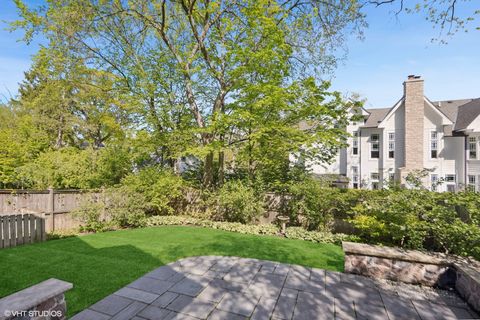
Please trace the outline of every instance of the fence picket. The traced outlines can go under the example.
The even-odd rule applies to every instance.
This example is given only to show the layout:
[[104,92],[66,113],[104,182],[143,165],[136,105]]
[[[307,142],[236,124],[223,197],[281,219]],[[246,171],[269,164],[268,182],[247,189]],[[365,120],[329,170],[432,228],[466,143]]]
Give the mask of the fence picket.
[[10,233],[10,246],[14,247],[17,245],[16,236],[16,215],[13,215],[11,216],[10,217],[9,229]]
[[43,219],[40,219],[41,226],[40,230],[41,234],[41,238],[40,241],[46,241],[46,225],[45,227],[46,222],[45,218],[41,218]]
[[3,248],[4,247],[3,242],[4,242],[3,239],[4,238],[3,233],[3,218],[4,217],[0,216],[0,248]]
[[29,243],[29,237],[28,239],[29,233],[29,224],[28,215],[24,215],[22,216],[23,224],[23,232],[24,230],[23,237],[23,243],[25,244]]
[[35,216],[35,242],[40,242],[41,240],[41,218],[37,216]]
[[3,225],[3,229],[4,247],[6,248],[10,246],[9,229],[9,224],[10,216],[5,216],[4,218]]
[[14,247],[22,244],[26,244],[46,240],[45,220],[43,216],[42,217],[31,214],[26,214],[22,215],[17,214],[13,215],[0,216],[0,249],[3,248]]
[[29,214],[30,233],[29,243],[33,243],[35,240],[35,218],[33,214]]
[[17,215],[16,224],[16,237],[17,245],[22,245],[23,243],[23,219],[22,215]]

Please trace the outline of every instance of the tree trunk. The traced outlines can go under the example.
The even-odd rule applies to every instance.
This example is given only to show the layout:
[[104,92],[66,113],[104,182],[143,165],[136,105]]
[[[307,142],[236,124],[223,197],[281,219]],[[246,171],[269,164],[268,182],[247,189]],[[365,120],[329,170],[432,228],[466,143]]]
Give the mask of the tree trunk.
[[224,151],[220,151],[218,155],[219,166],[218,171],[218,184],[220,188],[224,183],[224,173],[225,167],[224,169],[225,161],[225,156]]
[[211,151],[205,158],[204,168],[203,181],[203,186],[206,188],[211,188],[213,185],[213,163],[214,153]]

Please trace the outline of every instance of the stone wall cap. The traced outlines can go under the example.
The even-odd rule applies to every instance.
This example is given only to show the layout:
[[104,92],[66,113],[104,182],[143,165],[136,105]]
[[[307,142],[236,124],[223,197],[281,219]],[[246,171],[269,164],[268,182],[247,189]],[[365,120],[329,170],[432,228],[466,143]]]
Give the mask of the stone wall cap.
[[473,264],[466,264],[469,262],[465,261],[458,261],[458,260],[453,263],[455,269],[457,269],[457,271],[461,271],[464,275],[466,275],[473,281],[480,285],[480,270],[477,265]]
[[22,290],[0,299],[0,320],[8,319],[6,316],[6,311],[27,311],[34,307],[51,298],[61,294],[73,288],[71,283],[53,278],[51,278],[42,282]]
[[347,254],[353,254],[367,256],[400,260],[404,261],[437,265],[450,265],[451,261],[447,255],[432,253],[427,253],[415,250],[406,250],[398,248],[381,246],[349,242],[342,242],[343,251]]

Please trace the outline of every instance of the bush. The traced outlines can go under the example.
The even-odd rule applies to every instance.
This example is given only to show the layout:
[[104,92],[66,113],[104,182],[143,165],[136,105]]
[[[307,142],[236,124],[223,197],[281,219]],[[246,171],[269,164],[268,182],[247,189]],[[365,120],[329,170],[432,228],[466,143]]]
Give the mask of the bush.
[[80,205],[78,209],[73,211],[72,215],[83,224],[79,229],[83,232],[100,232],[110,230],[115,228],[136,227],[144,226],[146,216],[145,212],[146,206],[146,202],[145,198],[142,194],[134,192],[124,187],[108,189],[94,197],[89,197]]
[[326,187],[319,181],[311,179],[306,180],[289,186],[289,196],[282,210],[284,214],[289,216],[291,223],[302,226],[308,230],[325,231],[331,231],[335,218],[341,219],[346,217],[346,214],[350,212],[351,208],[358,199],[358,192],[355,190],[349,190]]
[[103,202],[98,199],[94,197],[90,197],[82,202],[79,207],[75,210],[71,212],[71,215],[81,223],[80,232],[100,232],[108,230],[111,228],[111,224],[109,222],[107,218],[104,214],[104,210],[105,206]]
[[437,193],[424,190],[411,190],[402,189],[396,190],[372,191],[352,209],[353,216],[350,220],[354,225],[363,241],[370,243],[378,243],[414,249],[425,249],[460,255],[471,255],[480,260],[480,227],[479,220],[480,196],[472,192],[450,193]]
[[348,235],[340,233],[336,233],[312,231],[308,231],[301,227],[287,227],[285,236],[288,238],[303,240],[320,243],[330,243],[341,244],[342,241],[353,241],[351,242],[359,241],[359,237],[351,235]]
[[182,210],[185,206],[185,201],[184,192],[185,184],[182,178],[169,171],[162,168],[154,167],[151,167],[140,170],[139,172],[129,175],[122,180],[123,189],[136,194],[142,194],[145,200],[147,213],[151,215],[164,215],[181,214]]
[[120,227],[140,227],[145,225],[147,202],[146,197],[142,194],[137,192],[133,192],[127,187],[123,186],[123,187],[109,189],[105,193],[105,212],[115,226]]
[[243,183],[240,180],[228,181],[219,191],[217,203],[218,213],[222,219],[231,222],[251,223],[256,221],[264,212],[264,200],[263,194],[259,194],[252,188]]

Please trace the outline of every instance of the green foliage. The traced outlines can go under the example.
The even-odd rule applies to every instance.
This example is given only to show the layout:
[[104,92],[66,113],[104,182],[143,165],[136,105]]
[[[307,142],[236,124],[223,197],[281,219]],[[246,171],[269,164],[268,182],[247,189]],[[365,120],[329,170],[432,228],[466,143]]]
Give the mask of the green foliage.
[[[246,171],[252,182],[258,174],[269,184],[284,182],[289,152],[299,152],[315,158],[331,157],[331,151],[343,144],[346,134],[341,128],[347,117],[347,109],[354,105],[341,98],[341,93],[329,91],[329,83],[315,80],[334,67],[346,33],[357,33],[365,24],[357,0],[339,1],[334,4],[315,1],[305,1],[291,5],[282,1],[259,0],[235,1],[194,1],[187,5],[177,1],[48,1],[42,7],[28,6],[21,0],[15,0],[21,19],[12,23],[12,28],[25,30],[25,41],[31,41],[34,34],[41,34],[49,43],[35,58],[35,64],[22,88],[21,104],[28,110],[47,115],[38,119],[37,125],[44,129],[57,147],[72,145],[72,140],[84,140],[93,145],[99,146],[115,138],[120,139],[131,129],[136,137],[140,131],[149,145],[147,154],[162,164],[173,168],[179,157],[192,155],[205,160],[201,166],[204,187],[221,186],[225,169],[235,161],[237,168]],[[215,163],[213,157],[233,153],[236,157]],[[300,120],[309,120],[311,130],[303,130],[297,126]],[[321,144],[325,152],[302,151]]]
[[112,226],[107,217],[104,213],[105,204],[93,198],[91,199],[87,199],[76,209],[70,213],[71,215],[81,223],[80,232],[101,232],[111,230]]
[[51,187],[59,189],[66,188],[77,188],[84,189],[99,188],[103,186],[111,186],[120,182],[121,178],[127,174],[131,169],[131,164],[127,150],[119,147],[109,147],[96,150],[92,148],[82,149],[68,147],[57,150],[53,150],[42,153],[33,161],[22,166],[16,169],[17,175],[23,186],[40,189],[44,189]]
[[479,209],[480,197],[477,193],[471,192],[449,193],[438,193],[425,190],[401,190],[377,191],[366,192],[363,200],[358,202],[351,210],[353,214],[351,221],[357,230],[362,240],[371,243],[380,243],[414,249],[426,249],[461,255],[471,255],[480,259],[480,213]]
[[[279,235],[279,228],[271,224],[257,224],[259,225],[244,224],[236,222],[221,222],[208,220],[204,220],[186,216],[154,216],[147,219],[146,226],[179,225],[191,225],[228,231],[246,234],[261,235]],[[302,228],[294,227],[288,227],[286,231],[286,237],[289,238],[319,243],[333,243],[338,244],[342,241],[354,241],[358,239],[357,237],[340,234],[334,234],[327,232],[315,232],[307,231]]]
[[101,232],[109,230],[113,228],[140,227],[145,225],[147,202],[144,195],[133,191],[124,187],[118,187],[116,188],[111,188],[95,194],[90,197],[86,197],[79,207],[71,213],[73,217],[80,221],[81,224],[80,231],[85,232]]
[[352,235],[348,235],[340,233],[323,232],[315,231],[308,231],[301,227],[286,227],[285,237],[287,238],[303,240],[312,242],[321,243],[330,243],[341,244],[342,241],[351,241],[349,242],[359,241],[359,237]]
[[193,225],[203,227],[235,232],[246,234],[265,235],[274,235],[278,234],[278,228],[271,224],[260,224],[256,225],[250,224],[244,224],[237,222],[225,222],[202,219],[186,216],[154,216],[148,218],[146,222],[147,226],[174,225]]
[[135,173],[130,174],[123,179],[121,183],[125,190],[130,190],[141,195],[145,198],[148,214],[172,215],[180,212],[185,205],[184,198],[184,192],[186,185],[180,176],[174,174],[170,171],[159,167],[147,167]]
[[345,218],[355,200],[356,194],[356,190],[347,190],[329,187],[319,181],[312,179],[307,179],[298,183],[294,183],[289,186],[287,199],[282,212],[290,217],[290,221],[295,224],[300,225],[309,230],[327,231],[331,230],[334,222],[334,218],[340,219]]
[[106,190],[103,196],[104,198],[104,204],[105,208],[103,209],[113,225],[120,227],[140,227],[145,225],[146,213],[148,202],[145,195],[137,192],[132,192],[130,188],[124,187],[113,188]]
[[255,189],[239,180],[232,180],[234,181],[229,181],[218,191],[218,214],[220,218],[230,222],[234,222],[249,223],[254,222],[264,213],[264,207],[263,194],[257,193]]

